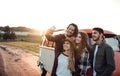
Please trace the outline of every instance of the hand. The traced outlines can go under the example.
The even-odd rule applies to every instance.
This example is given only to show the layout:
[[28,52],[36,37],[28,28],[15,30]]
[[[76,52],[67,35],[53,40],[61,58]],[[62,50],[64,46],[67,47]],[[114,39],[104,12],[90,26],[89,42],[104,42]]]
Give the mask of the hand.
[[55,31],[56,27],[54,26],[53,26],[49,28],[50,30]]
[[53,26],[49,28],[47,32],[47,34],[53,34],[54,30],[55,32],[56,27],[54,26]]

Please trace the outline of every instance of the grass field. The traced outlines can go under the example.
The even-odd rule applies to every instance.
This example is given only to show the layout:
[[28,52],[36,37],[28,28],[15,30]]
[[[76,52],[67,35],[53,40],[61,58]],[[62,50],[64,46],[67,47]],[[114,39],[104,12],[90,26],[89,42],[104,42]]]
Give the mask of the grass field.
[[5,44],[19,47],[25,49],[35,52],[39,52],[39,43],[35,43],[22,41],[10,41],[8,42],[1,42],[0,44]]
[[16,40],[14,41],[1,41],[0,44],[4,44],[16,46],[21,48],[29,50],[35,52],[39,52],[39,45],[41,41],[41,36],[18,36]]
[[36,36],[29,35],[27,36],[17,36],[17,39],[15,40],[20,41],[31,42],[35,43],[33,42],[37,43],[40,43],[41,39],[41,38],[40,34],[39,36],[34,35]]

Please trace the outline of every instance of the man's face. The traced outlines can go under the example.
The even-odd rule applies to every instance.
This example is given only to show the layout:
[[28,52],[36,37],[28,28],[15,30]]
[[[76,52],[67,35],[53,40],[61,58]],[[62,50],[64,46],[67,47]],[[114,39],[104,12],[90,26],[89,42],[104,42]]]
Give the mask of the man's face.
[[75,31],[75,27],[72,25],[70,25],[66,30],[66,35],[69,37],[73,35]]
[[98,31],[94,30],[92,32],[92,37],[93,41],[98,41],[100,39],[101,35]]

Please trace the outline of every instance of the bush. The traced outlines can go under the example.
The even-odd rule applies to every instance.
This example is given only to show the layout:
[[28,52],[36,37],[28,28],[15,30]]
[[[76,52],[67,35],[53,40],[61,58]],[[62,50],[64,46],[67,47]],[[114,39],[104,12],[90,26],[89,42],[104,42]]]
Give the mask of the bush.
[[10,39],[15,40],[16,38],[16,34],[13,32],[11,32],[10,35]]

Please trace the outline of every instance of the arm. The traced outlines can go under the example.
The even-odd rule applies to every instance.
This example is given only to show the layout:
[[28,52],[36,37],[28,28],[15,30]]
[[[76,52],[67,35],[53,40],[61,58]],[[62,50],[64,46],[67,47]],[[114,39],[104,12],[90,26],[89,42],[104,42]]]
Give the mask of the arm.
[[45,35],[47,39],[47,40],[56,42],[57,40],[58,42],[59,36],[60,35],[53,35],[54,30],[52,30],[48,29],[48,30],[45,34]]
[[105,76],[112,75],[112,73],[115,69],[115,65],[114,56],[114,51],[113,50],[110,46],[106,46],[108,47],[105,47],[106,61],[107,65],[105,70],[102,74],[101,76]]

